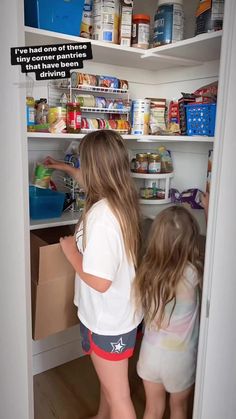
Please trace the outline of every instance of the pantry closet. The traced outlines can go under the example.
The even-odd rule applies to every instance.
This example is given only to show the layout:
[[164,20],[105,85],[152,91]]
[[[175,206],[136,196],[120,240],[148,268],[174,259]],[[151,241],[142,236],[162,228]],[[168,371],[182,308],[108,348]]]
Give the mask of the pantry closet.
[[[236,80],[234,69],[236,62],[236,3],[232,0],[225,1],[224,31],[201,35],[194,39],[194,13],[197,1],[185,0],[185,40],[175,47],[171,45],[156,51],[150,56],[143,57],[143,52],[128,51],[118,46],[103,45],[98,41],[92,44],[93,60],[84,62],[84,72],[95,74],[106,74],[128,80],[132,99],[148,97],[162,97],[170,99],[179,99],[181,92],[191,92],[204,85],[219,79],[219,89],[215,137],[147,136],[138,139],[133,135],[125,136],[130,153],[155,150],[158,145],[164,145],[171,151],[174,165],[174,175],[170,185],[180,191],[194,187],[205,191],[208,151],[214,148],[210,209],[208,226],[200,340],[195,398],[194,419],[211,419],[234,418],[236,410],[234,391],[236,377],[233,346],[236,336],[230,325],[235,315],[235,264],[234,239],[235,235],[234,212],[235,198],[233,181],[235,148],[233,115]],[[31,316],[29,231],[75,224],[77,217],[71,214],[60,220],[47,222],[29,222],[28,201],[28,184],[34,161],[42,159],[49,154],[56,158],[63,158],[66,146],[72,141],[79,141],[82,135],[72,134],[26,133],[25,96],[28,83],[18,67],[10,67],[10,48],[14,46],[46,45],[73,41],[70,36],[23,27],[23,1],[5,1],[1,5],[1,39],[5,40],[2,52],[1,85],[4,101],[2,110],[1,175],[2,194],[1,207],[1,260],[2,266],[1,317],[2,345],[1,352],[1,381],[4,376],[0,416],[5,419],[33,419],[32,375],[64,363],[81,355],[77,326],[41,341],[31,341]],[[135,7],[138,12],[153,14],[157,4],[153,1],[143,2],[136,0]],[[33,82],[34,97],[47,97],[47,82]],[[147,217],[153,217],[165,205],[142,205],[143,214]],[[202,235],[207,232],[202,210],[193,210],[200,224]]]

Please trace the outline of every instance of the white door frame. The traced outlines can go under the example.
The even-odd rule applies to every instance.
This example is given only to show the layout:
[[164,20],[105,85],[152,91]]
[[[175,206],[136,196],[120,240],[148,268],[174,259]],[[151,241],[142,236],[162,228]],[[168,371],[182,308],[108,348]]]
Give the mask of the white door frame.
[[23,0],[0,0],[0,38],[1,42],[0,55],[0,98],[1,102],[0,121],[0,186],[1,193],[0,204],[0,273],[1,277],[0,284],[0,419],[33,419],[33,397],[31,336],[30,281],[28,211],[28,161],[26,135],[24,76],[20,72],[20,66],[11,66],[10,59],[10,47],[24,46],[23,5]]
[[236,342],[236,329],[234,325],[236,314],[236,224],[235,219],[236,197],[235,190],[236,176],[234,172],[236,165],[236,115],[235,111],[236,81],[236,0],[226,0],[225,4],[224,29],[220,68],[220,78],[217,111],[216,138],[214,152],[209,215],[207,234],[205,269],[200,334],[194,412],[194,419],[236,419],[236,399],[235,395],[236,381],[236,351],[234,346]]

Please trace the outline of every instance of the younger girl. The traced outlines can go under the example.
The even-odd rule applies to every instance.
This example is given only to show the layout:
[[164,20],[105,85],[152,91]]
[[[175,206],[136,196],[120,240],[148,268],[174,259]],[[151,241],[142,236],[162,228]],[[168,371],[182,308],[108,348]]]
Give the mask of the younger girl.
[[97,419],[132,419],[136,417],[130,396],[128,377],[128,358],[132,355],[135,343],[137,326],[141,320],[141,314],[135,314],[135,307],[131,300],[131,286],[134,278],[139,244],[139,214],[137,193],[130,174],[128,154],[121,136],[112,131],[102,130],[87,134],[82,140],[79,147],[80,162],[81,168],[77,169],[49,158],[44,162],[48,167],[63,170],[76,178],[80,185],[84,187],[86,194],[85,207],[74,237],[65,237],[60,240],[61,245],[65,255],[76,271],[74,304],[78,307],[78,313],[83,349],[90,355],[101,384],[101,399]]
[[150,240],[144,257],[138,269],[134,286],[138,306],[143,306],[146,328],[141,347],[137,370],[144,383],[146,399],[145,419],[159,419],[163,418],[166,405],[166,392],[170,392],[170,403],[171,419],[186,419],[188,401],[195,379],[199,321],[199,288],[201,283],[202,271],[198,241],[199,235],[198,225],[193,217],[183,206],[173,206],[161,212],[156,218],[152,226]]

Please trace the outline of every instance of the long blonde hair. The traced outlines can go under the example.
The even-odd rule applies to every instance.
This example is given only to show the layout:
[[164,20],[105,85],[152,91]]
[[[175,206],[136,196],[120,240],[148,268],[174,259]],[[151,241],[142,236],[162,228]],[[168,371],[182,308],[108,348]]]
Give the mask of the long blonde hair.
[[140,238],[140,222],[138,196],[136,188],[130,173],[130,168],[128,152],[121,136],[117,133],[111,130],[100,130],[88,134],[83,138],[79,146],[79,150],[81,169],[84,186],[86,193],[86,198],[85,205],[82,217],[83,225],[83,237],[86,244],[86,216],[93,205],[101,199],[106,198],[109,206],[119,222],[123,236],[125,249],[129,259],[131,259],[136,267],[138,257]]
[[176,302],[176,290],[180,280],[188,263],[191,263],[198,273],[199,281],[201,283],[202,273],[202,266],[199,245],[199,227],[196,221],[189,211],[185,208],[180,206],[172,206],[162,211],[156,218],[151,228],[149,243],[145,254],[137,271],[134,283],[134,291],[138,308],[142,307],[144,314],[144,321],[148,327],[153,322],[159,329],[164,321],[165,311],[165,307],[168,303],[173,302],[173,306],[168,321],[169,321],[174,310]]

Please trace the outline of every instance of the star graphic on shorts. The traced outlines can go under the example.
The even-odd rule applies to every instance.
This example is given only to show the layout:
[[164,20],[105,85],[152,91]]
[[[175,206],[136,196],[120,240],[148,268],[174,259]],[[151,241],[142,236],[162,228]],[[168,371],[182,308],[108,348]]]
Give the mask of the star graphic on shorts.
[[112,351],[110,352],[115,353],[121,353],[126,346],[127,345],[123,343],[122,338],[122,337],[116,342],[110,342],[112,346]]

